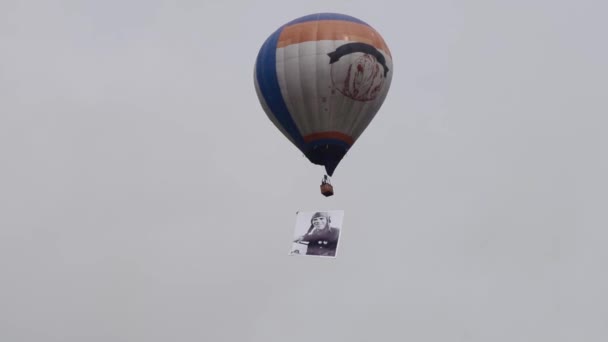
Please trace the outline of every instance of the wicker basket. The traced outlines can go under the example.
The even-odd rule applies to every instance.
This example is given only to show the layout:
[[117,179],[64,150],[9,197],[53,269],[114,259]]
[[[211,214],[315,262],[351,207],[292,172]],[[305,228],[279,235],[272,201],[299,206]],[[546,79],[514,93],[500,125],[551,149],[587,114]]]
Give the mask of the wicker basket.
[[320,188],[323,195],[327,197],[331,196],[334,194],[333,187],[332,185],[328,183],[323,183],[325,184],[321,184]]

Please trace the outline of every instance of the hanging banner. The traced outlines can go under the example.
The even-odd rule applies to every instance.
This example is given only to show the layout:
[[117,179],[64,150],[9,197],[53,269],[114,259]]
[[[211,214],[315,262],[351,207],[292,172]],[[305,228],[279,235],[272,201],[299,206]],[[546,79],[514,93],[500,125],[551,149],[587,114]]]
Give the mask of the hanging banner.
[[342,231],[342,226],[344,215],[344,211],[340,210],[318,210],[320,211],[297,212],[293,243],[289,254],[299,256],[309,256],[336,257],[340,238]]

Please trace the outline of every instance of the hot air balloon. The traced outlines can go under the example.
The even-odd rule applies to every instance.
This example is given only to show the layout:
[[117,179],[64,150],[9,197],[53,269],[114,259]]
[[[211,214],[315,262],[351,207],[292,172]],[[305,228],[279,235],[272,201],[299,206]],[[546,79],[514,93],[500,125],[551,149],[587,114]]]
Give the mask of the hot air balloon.
[[392,58],[388,46],[378,32],[362,20],[344,14],[330,13],[319,13],[301,17],[286,23],[269,36],[260,49],[255,63],[254,74],[255,89],[262,108],[272,122],[307,158],[311,163],[324,166],[326,172],[321,185],[321,192],[326,196],[334,195],[330,179],[342,159],[367,127],[379,110],[387,95],[392,77]]

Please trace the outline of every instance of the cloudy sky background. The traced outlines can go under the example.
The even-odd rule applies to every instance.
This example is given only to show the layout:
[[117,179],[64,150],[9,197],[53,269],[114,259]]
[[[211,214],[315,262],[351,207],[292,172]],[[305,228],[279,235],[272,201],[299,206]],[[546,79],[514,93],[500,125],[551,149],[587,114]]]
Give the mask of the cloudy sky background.
[[[606,341],[608,337],[608,224],[607,83],[606,1],[560,1],[277,1],[30,1],[0,0],[0,341],[385,341]],[[253,65],[260,45],[280,24],[314,12],[340,12],[360,18],[378,29],[391,48],[394,59],[393,83],[384,106],[333,175],[336,196],[324,199],[318,191],[323,169],[309,163],[274,127],[259,106],[253,84]],[[288,257],[297,210],[344,209],[344,234],[338,259]]]

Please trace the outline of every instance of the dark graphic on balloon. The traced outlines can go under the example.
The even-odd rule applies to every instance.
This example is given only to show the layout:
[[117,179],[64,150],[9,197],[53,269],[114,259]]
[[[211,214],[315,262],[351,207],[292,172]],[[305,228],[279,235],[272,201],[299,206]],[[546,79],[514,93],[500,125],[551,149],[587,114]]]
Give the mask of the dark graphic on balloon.
[[382,90],[386,76],[389,71],[386,61],[382,53],[372,46],[364,43],[349,43],[339,47],[335,51],[328,54],[330,58],[332,82],[334,87],[345,96],[357,101],[367,101],[374,100]]

